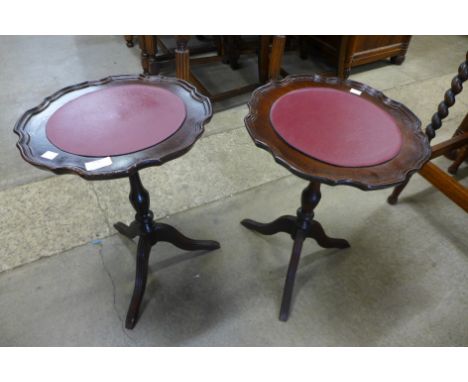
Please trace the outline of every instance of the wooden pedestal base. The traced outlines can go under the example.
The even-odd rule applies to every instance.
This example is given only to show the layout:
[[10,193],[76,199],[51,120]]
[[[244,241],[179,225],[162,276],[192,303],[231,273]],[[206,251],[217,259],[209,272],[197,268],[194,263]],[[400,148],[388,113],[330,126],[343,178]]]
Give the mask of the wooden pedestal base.
[[152,212],[149,208],[150,201],[148,191],[143,187],[138,173],[129,176],[131,188],[129,199],[136,212],[135,220],[129,225],[119,222],[114,225],[115,229],[123,235],[131,239],[139,236],[137,251],[137,258],[135,284],[134,290],[130,305],[127,313],[125,327],[128,329],[133,329],[137,322],[141,303],[144,293],[147,279],[149,255],[152,247],[158,242],[168,242],[184,250],[211,250],[220,248],[220,244],[216,241],[204,240],[194,240],[186,237],[173,227],[166,224],[154,222]]
[[272,235],[281,232],[289,233],[294,241],[292,252],[285,283],[279,319],[282,321],[287,321],[289,315],[295,277],[300,258],[303,243],[306,238],[311,238],[317,241],[320,246],[326,248],[347,248],[351,245],[344,239],[329,238],[319,222],[313,219],[314,215],[313,211],[318,204],[321,198],[320,187],[320,183],[316,182],[311,182],[309,186],[303,191],[301,207],[297,212],[297,217],[286,215],[282,216],[270,223],[259,223],[249,219],[245,219],[240,223],[247,228],[265,235]]

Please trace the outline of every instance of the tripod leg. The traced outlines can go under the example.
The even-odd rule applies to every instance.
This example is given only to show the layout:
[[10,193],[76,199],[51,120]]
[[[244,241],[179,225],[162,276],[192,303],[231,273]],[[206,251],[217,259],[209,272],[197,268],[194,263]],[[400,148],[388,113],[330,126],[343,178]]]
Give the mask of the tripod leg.
[[137,259],[135,283],[134,290],[130,305],[127,314],[125,327],[128,329],[133,329],[138,319],[139,310],[146,286],[148,269],[148,263],[151,246],[149,238],[145,235],[140,237],[137,249]]
[[351,246],[348,241],[344,239],[332,238],[327,236],[323,228],[319,222],[313,221],[311,224],[310,233],[309,231],[308,237],[312,238],[312,239],[316,240],[319,245],[324,248],[347,248]]
[[161,241],[168,242],[174,245],[179,248],[186,250],[212,250],[220,248],[220,244],[218,242],[209,240],[196,240],[189,238],[185,236],[172,226],[162,223],[157,223],[155,229],[153,237],[156,243]]
[[271,235],[275,234],[279,232],[283,232],[288,233],[292,235],[295,231],[296,227],[296,217],[289,215],[284,215],[269,223],[259,223],[254,221],[250,219],[245,219],[240,222],[245,227],[249,229],[260,233],[264,235]]
[[279,319],[282,321],[287,321],[289,316],[291,302],[295,279],[296,273],[298,266],[303,243],[305,239],[305,234],[303,230],[299,229],[296,234],[293,247],[284,287]]
[[131,239],[139,235],[138,223],[134,220],[129,226],[121,222],[114,223],[114,227],[119,233],[128,238]]

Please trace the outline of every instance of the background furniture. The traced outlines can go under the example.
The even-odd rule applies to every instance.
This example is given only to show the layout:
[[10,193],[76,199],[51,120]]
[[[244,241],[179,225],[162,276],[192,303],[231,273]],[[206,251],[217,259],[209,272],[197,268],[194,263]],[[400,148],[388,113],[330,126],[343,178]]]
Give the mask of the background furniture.
[[[354,35],[352,36],[308,36],[307,38],[315,51],[319,52],[326,59],[337,66],[337,75],[341,78],[346,78],[350,75],[351,68],[357,66],[389,58],[391,59],[392,63],[400,65],[404,61],[411,37],[402,35],[398,36],[384,35],[386,36]],[[306,36],[302,36],[301,49],[301,56],[306,58],[307,52],[307,43],[304,41]]]
[[[410,174],[418,170],[430,157],[430,148],[427,138],[420,129],[420,120],[402,104],[388,98],[381,92],[358,82],[314,75],[310,76],[290,76],[281,81],[273,81],[255,90],[249,103],[249,113],[245,119],[247,129],[256,145],[270,152],[276,161],[298,176],[311,182],[302,193],[301,206],[297,212],[297,216],[285,215],[268,224],[258,223],[249,219],[241,221],[244,226],[265,235],[270,235],[280,232],[288,233],[294,241],[292,253],[286,279],[280,313],[280,320],[288,320],[295,276],[304,240],[308,237],[315,239],[320,246],[327,248],[345,248],[350,245],[346,240],[329,238],[314,217],[314,210],[321,198],[320,184],[354,186],[364,190],[375,190],[403,183]],[[382,152],[382,140],[391,149],[387,152]]]
[[[250,39],[240,36],[211,36],[212,44],[201,48],[189,48],[188,44],[192,36],[184,35],[175,35],[176,47],[173,51],[167,48],[162,39],[157,36],[139,36],[139,45],[141,49],[142,65],[144,74],[160,74],[161,64],[170,60],[175,60],[176,76],[195,85],[200,92],[207,96],[214,102],[253,91],[258,86],[268,81],[271,76],[279,76],[281,69],[281,64],[286,38],[285,36],[259,36]],[[211,93],[191,69],[194,65],[201,65],[216,62],[222,62],[230,65],[233,70],[240,67],[239,61],[241,54],[256,53],[258,57],[258,82],[253,83],[219,93]],[[124,36],[128,44],[129,38],[134,36]],[[197,36],[198,39],[207,40],[201,36]],[[162,54],[157,53],[162,50]]]
[[135,285],[125,324],[128,330],[135,326],[146,285],[149,255],[152,247],[158,242],[164,241],[186,250],[209,250],[220,248],[216,241],[193,240],[186,237],[170,225],[155,222],[151,211],[149,194],[142,185],[138,171],[145,167],[162,164],[187,152],[203,132],[203,126],[211,118],[212,110],[209,100],[197,92],[195,88],[185,82],[170,78],[126,75],[109,77],[99,81],[87,82],[67,87],[48,97],[38,106],[26,112],[17,123],[14,130],[19,136],[18,147],[23,158],[33,165],[50,170],[58,174],[67,173],[77,174],[88,180],[96,180],[128,177],[130,181],[130,201],[136,212],[135,220],[128,226],[120,222],[114,226],[120,233],[130,238],[138,237]]
[[[434,186],[468,213],[468,189],[447,174],[432,162],[428,162],[420,169],[419,173]],[[468,113],[451,139],[432,146],[432,153],[430,159],[436,158],[442,155],[447,155],[455,161],[449,168],[449,173],[455,174],[460,164],[468,157]],[[468,79],[468,50],[464,62],[459,66],[458,73],[452,80],[450,89],[445,92],[444,99],[438,106],[438,110],[433,116],[430,124],[427,126],[426,131],[429,141],[435,137],[435,133],[442,125],[442,121],[448,114],[448,109],[455,104],[455,96],[461,92],[463,88],[462,83]],[[399,196],[402,191],[406,186],[410,179],[409,177],[406,181],[394,189],[393,193],[389,196],[388,201],[391,204],[396,204]]]

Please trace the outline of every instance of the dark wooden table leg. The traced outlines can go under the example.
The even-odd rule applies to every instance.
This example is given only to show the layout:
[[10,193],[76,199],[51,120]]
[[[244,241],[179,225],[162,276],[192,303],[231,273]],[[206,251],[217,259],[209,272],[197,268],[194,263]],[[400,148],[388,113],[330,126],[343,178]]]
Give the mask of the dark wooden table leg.
[[144,74],[157,75],[160,71],[160,66],[157,60],[156,56],[158,51],[157,48],[157,36],[149,35],[143,35],[139,37],[139,44],[141,51],[141,61]]
[[294,244],[286,278],[279,319],[286,322],[289,316],[295,277],[299,262],[303,242],[307,238],[313,238],[321,247],[328,248],[338,248],[342,249],[351,247],[347,240],[328,237],[320,223],[314,219],[314,210],[321,199],[320,186],[320,182],[312,182],[302,191],[301,206],[297,212],[297,217],[286,215],[282,216],[270,223],[259,223],[250,219],[245,219],[241,221],[242,225],[249,229],[264,235],[272,235],[282,231],[290,234],[294,240]]
[[168,242],[182,249],[189,250],[212,250],[220,247],[219,242],[208,240],[195,240],[186,237],[173,227],[167,224],[161,223],[156,223],[153,218],[153,214],[150,208],[150,199],[148,191],[144,188],[138,173],[135,173],[129,176],[131,189],[129,199],[136,212],[135,219],[130,225],[119,222],[114,225],[117,231],[130,239],[139,236],[137,251],[137,256],[136,273],[134,290],[127,314],[125,327],[128,329],[133,329],[137,322],[140,308],[146,286],[148,267],[148,262],[151,249],[157,242],[163,241]]
[[146,287],[148,268],[149,255],[151,250],[151,245],[150,238],[146,235],[142,235],[139,239],[137,250],[137,260],[134,290],[126,318],[125,327],[128,329],[133,329],[137,323],[141,303],[144,293]]
[[296,233],[294,243],[286,277],[283,293],[282,301],[280,311],[279,319],[282,321],[287,321],[289,317],[290,308],[295,280],[295,278],[300,258],[303,243],[306,237],[303,230],[299,229]]
[[186,81],[190,81],[190,54],[187,46],[190,36],[186,35],[177,35],[176,38],[175,63],[176,67],[176,77]]
[[154,235],[156,242],[168,242],[174,245],[179,248],[186,250],[212,250],[220,248],[220,244],[218,242],[210,240],[196,240],[189,238],[185,236],[172,226],[165,224],[161,223],[157,223],[155,230]]
[[320,182],[311,182],[308,187],[306,187],[302,193],[302,199],[301,208],[297,211],[298,220],[298,225],[306,232],[306,236],[315,240],[321,247],[328,248],[338,248],[342,249],[350,247],[350,244],[344,239],[331,238],[326,235],[320,223],[313,219],[314,215],[314,210],[320,201],[321,197],[320,186]]
[[138,224],[135,220],[129,225],[127,225],[121,222],[117,222],[114,226],[114,227],[118,232],[124,236],[125,236],[130,239],[132,239],[139,235],[139,229]]
[[261,223],[254,221],[250,219],[245,219],[240,222],[245,227],[249,229],[260,233],[264,235],[272,235],[281,232],[289,233],[291,235],[295,234],[296,226],[296,217],[289,215],[284,215],[269,223]]

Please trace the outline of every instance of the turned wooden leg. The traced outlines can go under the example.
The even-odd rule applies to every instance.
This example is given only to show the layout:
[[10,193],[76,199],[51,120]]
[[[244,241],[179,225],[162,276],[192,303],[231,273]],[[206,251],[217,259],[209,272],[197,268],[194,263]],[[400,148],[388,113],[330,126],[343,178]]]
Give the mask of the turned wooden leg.
[[250,219],[245,219],[240,222],[245,227],[249,229],[260,233],[264,235],[272,235],[280,232],[284,232],[293,235],[296,230],[296,217],[289,215],[284,215],[269,223],[261,223],[254,221]]
[[172,226],[165,224],[161,223],[157,223],[155,229],[154,234],[154,238],[155,242],[168,242],[174,245],[179,248],[186,250],[212,250],[220,248],[220,244],[218,242],[209,240],[196,240],[189,238],[185,236]]
[[284,287],[282,301],[280,311],[279,319],[282,321],[287,321],[289,317],[290,308],[295,280],[295,278],[300,258],[303,243],[305,239],[305,234],[303,230],[297,230],[295,238],[291,256]]
[[269,63],[269,80],[279,80],[280,75],[281,71],[281,67],[284,51],[286,39],[286,36],[278,36],[273,37],[271,52]]
[[407,185],[409,183],[410,177],[408,177],[404,182],[394,188],[392,194],[387,198],[387,202],[392,205],[394,205],[398,202],[398,198],[401,193],[403,190]]
[[125,327],[132,330],[135,326],[138,319],[139,310],[146,286],[147,278],[149,256],[151,249],[151,244],[148,236],[146,235],[140,237],[137,250],[137,263],[134,290],[129,308],[127,313]]
[[285,284],[280,312],[280,321],[286,321],[289,316],[295,277],[299,262],[303,242],[307,238],[312,238],[321,246],[325,248],[349,248],[349,242],[343,239],[330,238],[324,231],[320,223],[314,220],[314,210],[318,204],[321,198],[320,187],[320,183],[316,182],[312,182],[302,191],[301,202],[301,206],[297,212],[297,217],[289,215],[284,215],[270,223],[265,224],[256,222],[249,219],[242,220],[241,224],[247,228],[265,235],[272,235],[282,231],[290,234],[294,241],[293,249],[287,274]]
[[220,247],[219,243],[215,241],[205,240],[195,240],[186,237],[173,227],[167,224],[161,223],[156,223],[153,219],[153,214],[150,208],[150,199],[148,191],[144,188],[138,173],[135,173],[129,176],[131,189],[129,199],[136,212],[135,220],[129,225],[119,222],[114,225],[117,231],[130,239],[139,236],[137,251],[136,273],[134,290],[130,305],[127,314],[125,327],[128,329],[133,329],[138,320],[139,310],[144,294],[146,284],[148,268],[148,262],[151,249],[156,243],[161,241],[168,242],[184,250],[212,250]]
[[156,57],[157,53],[157,36],[149,35],[139,36],[139,44],[141,51],[141,61],[144,74],[157,75],[160,71],[160,66],[158,62]]
[[187,46],[190,36],[182,35],[176,35],[176,48],[175,52],[176,70],[176,77],[183,80],[190,81],[190,74],[189,51]]

